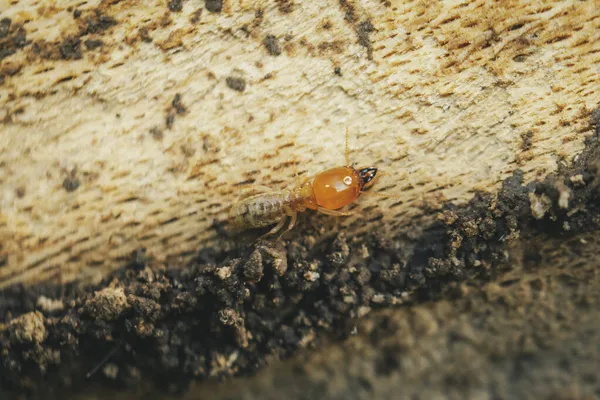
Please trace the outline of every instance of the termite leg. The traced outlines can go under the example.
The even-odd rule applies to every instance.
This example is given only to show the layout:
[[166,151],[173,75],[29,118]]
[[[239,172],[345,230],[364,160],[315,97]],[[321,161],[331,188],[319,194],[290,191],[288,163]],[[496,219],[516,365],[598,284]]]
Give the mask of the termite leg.
[[264,238],[275,234],[281,230],[286,221],[287,215],[285,216],[283,216],[276,226],[275,226],[268,232],[260,237],[262,239]]
[[352,212],[343,212],[335,210],[330,210],[322,207],[318,207],[318,211],[324,214],[332,216],[348,216],[352,215]]
[[284,232],[279,235],[278,240],[286,233],[292,230],[296,223],[297,219],[297,212],[294,210],[290,209],[286,209],[287,214],[290,218],[290,222],[287,228]]

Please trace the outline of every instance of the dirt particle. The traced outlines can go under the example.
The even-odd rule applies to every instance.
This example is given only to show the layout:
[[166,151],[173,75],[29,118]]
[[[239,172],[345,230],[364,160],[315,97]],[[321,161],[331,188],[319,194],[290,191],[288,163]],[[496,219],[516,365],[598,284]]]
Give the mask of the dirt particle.
[[123,288],[114,288],[108,287],[94,293],[93,297],[87,300],[83,308],[84,313],[95,319],[100,319],[110,321],[115,320],[121,316],[130,306],[129,304]]
[[208,11],[214,13],[218,13],[222,11],[223,5],[223,0],[205,0],[205,6]]
[[0,39],[4,38],[8,36],[12,20],[8,18],[4,18],[0,20]]
[[81,39],[74,37],[69,37],[62,42],[59,47],[59,50],[61,58],[67,60],[76,60],[82,58],[81,49]]
[[454,224],[458,219],[458,215],[454,212],[450,210],[444,210],[443,212],[438,214],[438,219],[448,226],[450,226]]
[[320,278],[320,274],[318,272],[310,271],[306,271],[303,275],[306,280],[310,282],[314,282],[318,280]]
[[187,143],[185,143],[180,146],[180,149],[184,155],[184,156],[188,157],[188,158],[193,156],[195,154],[196,150],[193,146]]
[[530,203],[531,213],[534,218],[539,220],[542,219],[551,208],[552,206],[552,201],[549,197],[544,194],[540,195],[533,193],[529,193],[529,197]]
[[231,76],[226,78],[226,83],[228,87],[239,92],[244,92],[246,87],[246,83],[244,79],[239,77],[231,77]]
[[558,200],[558,204],[559,208],[564,209],[568,209],[569,207],[569,199],[571,198],[572,194],[569,188],[565,185],[563,181],[558,181],[556,185],[556,189],[557,189],[559,193]]
[[138,34],[141,40],[146,43],[151,43],[153,40],[149,33],[148,29],[145,27],[143,27],[138,30]]
[[230,326],[236,324],[239,318],[239,317],[238,313],[234,310],[230,308],[226,308],[219,311],[219,318],[220,322],[224,325]]
[[102,369],[103,374],[109,379],[114,380],[116,379],[118,375],[119,369],[118,365],[117,365],[113,363],[107,363]]
[[321,54],[323,54],[329,52],[340,54],[343,52],[344,48],[344,44],[342,41],[336,40],[335,41],[327,42],[323,42],[318,45],[318,49]]
[[217,276],[222,280],[228,279],[231,275],[231,268],[227,266],[223,266],[225,267],[219,268],[217,270]]
[[22,343],[33,343],[40,344],[47,338],[47,332],[44,321],[43,315],[38,311],[34,311],[22,315],[12,320],[8,325],[10,336],[13,340]]
[[113,18],[109,16],[102,14],[98,9],[96,12],[85,18],[86,26],[81,33],[82,35],[89,34],[95,34],[103,32],[108,29],[117,24],[117,21]]
[[373,54],[373,50],[369,34],[375,30],[371,22],[368,20],[360,23],[356,29],[357,34],[358,38],[358,43],[362,46],[367,49],[367,56],[369,60],[372,60]]
[[573,185],[583,186],[585,185],[585,181],[583,176],[582,174],[578,174],[571,177],[570,176],[570,180]]
[[262,24],[264,17],[264,13],[263,9],[260,8],[255,11],[255,16],[253,21],[253,25],[255,26],[259,26]]
[[279,56],[282,52],[280,44],[278,39],[276,36],[269,34],[264,38],[263,43],[263,44],[271,55],[275,56]]
[[181,94],[176,94],[171,102],[169,107],[166,112],[167,115],[165,120],[165,124],[167,129],[171,129],[174,124],[176,115],[181,115],[187,113],[187,108],[183,104],[181,100]]
[[159,128],[155,126],[156,127],[152,127],[149,132],[153,139],[158,141],[162,140],[164,136],[163,131]]
[[20,186],[16,188],[15,193],[17,197],[18,198],[22,198],[25,196],[26,192],[26,190],[24,186]]
[[522,134],[521,136],[522,142],[521,147],[522,151],[527,151],[531,149],[532,145],[533,132],[531,131],[526,131],[528,132]]
[[99,47],[103,46],[104,42],[103,44],[102,40],[93,39],[89,39],[84,42],[84,43],[87,49],[89,50],[93,50]]
[[19,49],[23,48],[27,44],[26,33],[23,27],[16,24],[12,24],[11,19],[5,18],[0,21],[0,61],[5,58],[15,53]]
[[284,14],[288,14],[292,12],[294,9],[295,5],[293,0],[275,0],[279,11]]
[[175,113],[174,113],[171,111],[169,111],[165,119],[165,124],[167,129],[171,129],[173,127],[175,120]]
[[176,113],[180,115],[186,113],[187,109],[183,104],[181,101],[181,94],[177,93],[174,97],[171,104]]
[[345,11],[345,15],[344,18],[349,22],[354,22],[356,18],[354,6],[351,4],[346,0],[339,0],[340,7]]
[[168,3],[168,9],[173,12],[178,12],[182,11],[183,7],[183,0],[170,0]]
[[46,312],[54,312],[59,311],[64,309],[64,304],[62,300],[58,299],[52,299],[42,295],[38,298],[37,302],[37,306]]
[[78,178],[72,175],[71,175],[66,178],[63,181],[62,185],[64,189],[68,192],[72,192],[76,190],[80,185],[80,182]]
[[199,22],[202,14],[203,10],[202,8],[198,8],[192,15],[190,19],[190,22],[195,25],[196,24]]
[[260,250],[256,249],[251,253],[243,267],[243,274],[247,281],[252,282],[258,282],[262,279],[263,275],[263,267],[262,256]]
[[265,244],[260,244],[257,248],[261,251],[263,258],[271,268],[279,274],[277,275],[283,276],[287,270],[288,266],[287,259],[287,251],[284,247],[277,243],[263,243]]
[[13,43],[15,47],[20,48],[24,47],[27,43],[25,30],[21,27],[19,27],[16,31],[14,36]]
[[81,10],[77,9],[76,8],[73,12],[73,17],[76,19],[80,17],[82,13]]

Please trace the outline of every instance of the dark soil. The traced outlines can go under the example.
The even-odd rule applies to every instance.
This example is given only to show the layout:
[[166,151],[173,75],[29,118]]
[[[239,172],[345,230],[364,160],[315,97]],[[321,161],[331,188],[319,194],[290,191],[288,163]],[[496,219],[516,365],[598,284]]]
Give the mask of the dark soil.
[[[464,284],[454,290],[455,296],[414,306],[378,311],[357,324],[357,335],[344,342],[331,343],[315,352],[306,352],[284,363],[275,363],[255,377],[234,379],[226,383],[210,382],[195,385],[184,399],[242,400],[309,399],[332,400],[353,400],[424,399],[443,398],[460,400],[473,398],[506,399],[594,399],[600,398],[600,345],[600,233],[576,235],[568,239],[539,235],[509,250],[512,263],[511,270],[494,282],[478,287]],[[166,399],[139,389],[146,400]],[[114,399],[114,391],[97,399]],[[533,262],[530,257],[533,251],[538,260]],[[115,399],[132,398],[123,395]]]
[[[541,267],[546,257],[536,243],[561,243],[576,235],[597,231],[600,224],[600,148],[597,135],[588,139],[585,151],[566,167],[542,181],[524,186],[519,171],[505,181],[498,195],[478,194],[465,206],[447,205],[440,214],[440,218],[417,239],[389,238],[375,232],[365,238],[348,238],[343,231],[322,237],[309,227],[285,243],[241,241],[230,251],[200,248],[196,262],[186,266],[157,267],[145,257],[143,248],[134,254],[130,265],[94,288],[61,287],[13,288],[0,293],[0,386],[11,393],[63,397],[68,391],[97,383],[105,387],[138,387],[140,382],[155,382],[159,391],[185,391],[194,380],[253,374],[273,360],[287,358],[304,348],[317,346],[325,339],[347,338],[355,334],[357,324],[369,311],[407,305],[414,311],[434,300],[454,301],[468,308],[463,299],[466,292],[517,268],[527,272]],[[391,348],[380,354],[378,374],[403,372],[402,348]],[[370,335],[393,338],[398,327],[386,329],[390,323],[380,319]],[[471,384],[467,375],[458,373],[442,383],[462,387]],[[520,358],[521,375],[537,364]],[[530,331],[537,347],[544,348],[545,341]],[[357,384],[367,391],[372,384],[365,380]],[[519,281],[519,277],[501,283],[508,287]],[[506,329],[501,325],[481,329]],[[376,346],[386,347],[375,338]],[[503,358],[502,348],[495,356]],[[459,334],[454,341],[465,341]]]

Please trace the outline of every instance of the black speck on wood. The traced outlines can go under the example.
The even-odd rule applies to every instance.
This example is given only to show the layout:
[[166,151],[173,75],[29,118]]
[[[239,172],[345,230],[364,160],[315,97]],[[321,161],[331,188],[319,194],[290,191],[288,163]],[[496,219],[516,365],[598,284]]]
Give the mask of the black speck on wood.
[[222,10],[223,4],[223,0],[206,0],[205,2],[205,6],[208,11],[215,13],[221,12]]
[[171,129],[175,121],[175,113],[174,113],[171,111],[169,111],[165,120],[165,124],[167,129]]
[[4,18],[0,20],[0,38],[3,38],[7,36],[9,32],[11,24],[11,19],[7,18]]
[[5,58],[15,53],[19,49],[24,47],[27,43],[26,33],[25,29],[17,24],[11,25],[12,21],[8,18],[0,19],[0,40],[0,51],[0,61]]
[[153,139],[158,140],[162,140],[164,135],[163,134],[162,130],[155,126],[156,127],[151,128],[149,132],[153,138]]
[[92,50],[97,48],[103,46],[103,42],[101,40],[89,39],[84,42],[87,49]]
[[72,192],[76,190],[80,185],[79,181],[76,177],[70,176],[66,178],[65,178],[62,185],[64,189],[68,192]]
[[271,55],[276,56],[280,55],[282,51],[277,37],[273,35],[268,35],[264,38],[263,43],[264,45],[267,49]]
[[169,10],[174,12],[178,12],[182,11],[183,5],[183,0],[171,0],[170,2],[169,0],[168,6]]
[[234,90],[241,92],[243,92],[244,91],[246,87],[246,83],[244,79],[237,77],[228,77],[227,76],[226,81],[227,86]]
[[80,38],[68,38],[63,41],[59,47],[60,55],[61,53],[61,58],[66,59],[80,59],[82,58],[80,46],[81,42]]
[[183,104],[181,100],[181,94],[177,93],[174,97],[171,104],[172,106],[175,110],[177,114],[184,114],[187,110],[187,109]]
[[356,30],[357,31],[358,41],[359,44],[367,49],[368,59],[371,60],[373,55],[373,49],[370,40],[369,34],[373,32],[375,29],[371,22],[367,20],[359,24]]
[[113,18],[109,16],[101,14],[100,12],[96,12],[96,15],[92,17],[89,17],[86,19],[87,25],[86,29],[81,34],[100,33],[104,31],[117,24],[117,21]]
[[191,23],[193,24],[197,24],[200,20],[200,18],[202,14],[202,8],[198,8],[193,14],[190,20]]

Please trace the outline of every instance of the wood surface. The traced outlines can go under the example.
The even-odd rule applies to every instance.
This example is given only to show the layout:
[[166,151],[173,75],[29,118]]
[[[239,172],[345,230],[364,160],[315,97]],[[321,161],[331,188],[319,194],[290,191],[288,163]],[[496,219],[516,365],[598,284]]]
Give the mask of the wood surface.
[[374,188],[403,196],[399,198],[361,197],[356,215],[339,222],[348,232],[386,228],[391,234],[419,227],[444,201],[465,202],[478,190],[494,192],[505,177],[522,168],[527,182],[544,176],[577,155],[590,131],[589,115],[600,103],[600,1],[584,1],[298,1],[224,1],[219,12],[219,1],[69,1],[0,0],[0,99],[0,288],[14,284],[97,279],[130,261],[136,249],[143,248],[157,262],[185,263],[201,246],[212,246],[219,238],[214,222],[226,220],[226,211],[249,182],[278,189],[295,184],[294,165],[303,177],[344,163],[344,131],[350,129],[351,160],[358,165],[375,165],[384,172]]

